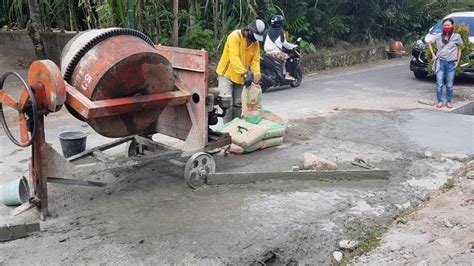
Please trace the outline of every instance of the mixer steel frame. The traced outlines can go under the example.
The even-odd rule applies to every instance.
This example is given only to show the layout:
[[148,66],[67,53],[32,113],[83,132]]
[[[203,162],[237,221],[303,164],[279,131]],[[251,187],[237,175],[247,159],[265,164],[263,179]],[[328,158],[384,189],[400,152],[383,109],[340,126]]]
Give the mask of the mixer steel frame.
[[[48,177],[61,177],[86,168],[77,166],[71,162],[91,154],[98,159],[98,164],[104,169],[162,161],[181,167],[187,164],[173,159],[181,157],[187,157],[196,153],[225,146],[231,143],[229,134],[219,135],[208,131],[208,116],[207,112],[208,96],[208,53],[203,51],[161,46],[155,46],[158,52],[171,62],[176,76],[175,91],[151,95],[133,96],[124,98],[96,101],[91,101],[62,79],[61,73],[55,64],[48,60],[34,61],[30,67],[28,74],[28,79],[34,95],[30,95],[35,103],[33,107],[38,114],[36,120],[26,124],[24,117],[28,109],[28,97],[27,88],[23,88],[20,102],[15,102],[12,97],[5,93],[0,86],[0,108],[2,103],[7,105],[17,110],[20,118],[20,144],[28,144],[28,130],[31,134],[32,154],[32,162],[30,166],[30,181],[33,185],[34,196],[30,200],[30,204],[35,204],[38,208],[41,218],[45,218],[48,214],[48,198],[47,185]],[[72,158],[66,159],[52,148],[46,141],[45,136],[44,117],[49,113],[58,111],[64,102],[75,111],[85,118],[102,117],[148,109],[152,110],[156,106],[166,107],[159,117],[155,132],[149,132],[144,136],[128,136],[108,144],[93,148]],[[129,141],[138,143],[140,148],[151,150],[151,154],[139,157],[121,159],[116,159],[105,156],[102,151]],[[184,144],[180,151],[146,138],[154,133],[159,133],[172,137],[183,140]],[[211,167],[213,172],[216,167]]]

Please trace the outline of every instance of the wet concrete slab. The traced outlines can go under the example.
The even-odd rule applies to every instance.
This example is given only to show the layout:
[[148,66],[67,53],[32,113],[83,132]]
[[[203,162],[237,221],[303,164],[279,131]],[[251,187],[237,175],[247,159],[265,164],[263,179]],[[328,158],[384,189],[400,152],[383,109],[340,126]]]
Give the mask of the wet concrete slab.
[[474,154],[474,116],[465,115],[456,113],[436,110],[417,110],[407,113],[406,117],[407,121],[399,126],[405,135],[417,145],[433,151],[437,151],[449,153],[457,153],[470,155]]

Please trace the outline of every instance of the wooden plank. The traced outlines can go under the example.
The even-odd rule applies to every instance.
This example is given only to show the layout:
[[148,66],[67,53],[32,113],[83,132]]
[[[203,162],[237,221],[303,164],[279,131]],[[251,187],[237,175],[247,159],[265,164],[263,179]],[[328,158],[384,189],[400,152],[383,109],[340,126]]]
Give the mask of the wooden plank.
[[62,178],[54,177],[48,177],[47,181],[50,183],[55,183],[71,185],[89,186],[100,187],[105,187],[106,185],[106,183],[93,181],[87,181],[71,179]]
[[0,225],[0,242],[10,241],[13,240],[21,238],[27,237],[29,233],[37,232],[40,231],[40,225],[39,221],[28,221],[30,222],[15,224],[10,224]]
[[295,171],[273,172],[247,172],[225,173],[218,173],[210,174],[207,179],[207,184],[211,185],[232,184],[244,184],[253,183],[258,181],[275,180],[312,180],[330,182],[372,180],[388,180],[389,176],[389,171],[385,170],[355,170],[333,171],[315,171],[309,170],[307,171]]
[[28,202],[30,201],[26,202],[12,210],[10,213],[12,216],[16,216],[35,207],[37,206],[37,202]]

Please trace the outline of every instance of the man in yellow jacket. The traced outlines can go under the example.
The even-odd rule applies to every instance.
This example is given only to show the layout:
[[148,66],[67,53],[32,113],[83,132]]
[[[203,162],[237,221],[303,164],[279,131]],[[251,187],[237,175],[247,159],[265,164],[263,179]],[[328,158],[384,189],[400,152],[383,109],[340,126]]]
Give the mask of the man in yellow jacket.
[[257,19],[247,26],[240,30],[236,30],[229,34],[226,41],[222,55],[216,70],[218,76],[218,84],[220,95],[232,95],[233,101],[232,107],[224,118],[224,123],[228,122],[234,118],[241,116],[241,110],[242,106],[241,97],[243,86],[250,86],[253,82],[258,84],[260,80],[260,50],[259,41],[263,41],[263,34],[265,30],[265,23],[261,20]]

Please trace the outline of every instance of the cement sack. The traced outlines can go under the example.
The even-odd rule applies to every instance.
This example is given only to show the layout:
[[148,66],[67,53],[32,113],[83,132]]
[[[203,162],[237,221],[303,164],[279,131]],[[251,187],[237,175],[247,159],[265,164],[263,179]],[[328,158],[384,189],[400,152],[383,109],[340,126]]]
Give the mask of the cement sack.
[[262,145],[261,149],[265,149],[282,145],[283,143],[283,137],[275,137],[277,138],[273,138],[267,139],[262,141]]
[[257,125],[247,122],[244,120],[239,118],[235,118],[235,119],[223,125],[222,127],[217,129],[218,132],[222,132],[229,133],[232,139],[232,143],[245,148],[249,147],[263,140],[265,135],[267,132],[267,128],[263,126]]
[[262,91],[259,85],[252,83],[252,85],[243,89],[241,94],[242,108],[242,116],[246,121],[254,124],[258,124],[262,119],[262,109],[261,105],[262,99]]
[[235,154],[245,154],[253,152],[258,150],[265,149],[282,145],[283,143],[283,137],[275,137],[277,138],[273,138],[261,141],[251,146],[245,148],[235,144],[231,144],[230,149],[229,147],[229,152]]
[[230,149],[229,147],[229,152],[235,154],[245,154],[253,152],[262,148],[263,142],[264,141],[260,141],[255,144],[251,146],[245,148],[235,144],[231,144]]
[[278,124],[268,120],[263,119],[259,124],[259,126],[262,126],[266,128],[267,130],[267,132],[265,134],[263,139],[269,139],[278,137],[282,137],[285,135],[286,127],[282,125]]
[[262,118],[269,121],[282,125],[286,124],[285,123],[285,121],[279,116],[272,112],[267,110],[263,110],[262,113]]

